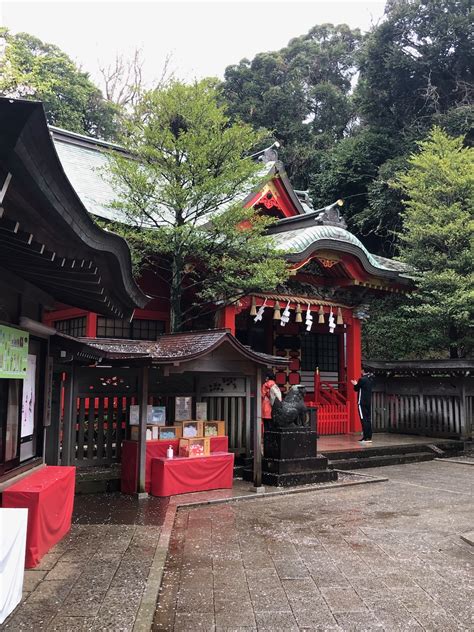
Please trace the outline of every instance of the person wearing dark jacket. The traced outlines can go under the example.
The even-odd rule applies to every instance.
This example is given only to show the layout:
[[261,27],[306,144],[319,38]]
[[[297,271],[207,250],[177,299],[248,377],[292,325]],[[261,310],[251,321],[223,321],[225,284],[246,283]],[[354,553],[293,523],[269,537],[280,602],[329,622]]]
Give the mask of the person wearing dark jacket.
[[372,375],[366,370],[362,368],[362,375],[358,381],[354,380],[351,380],[355,390],[358,394],[358,409],[361,421],[363,433],[363,438],[359,441],[364,444],[372,443],[371,405],[372,385]]

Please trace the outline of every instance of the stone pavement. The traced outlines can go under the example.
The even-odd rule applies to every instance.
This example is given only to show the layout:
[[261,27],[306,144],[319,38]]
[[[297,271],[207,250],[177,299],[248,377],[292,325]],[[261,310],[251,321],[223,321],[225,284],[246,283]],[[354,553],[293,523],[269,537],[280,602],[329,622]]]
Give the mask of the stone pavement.
[[209,630],[222,631],[361,630],[438,630],[443,632],[474,629],[473,548],[459,536],[472,530],[474,510],[472,469],[468,466],[432,462],[370,469],[370,475],[389,476],[389,482],[343,489],[336,489],[234,503],[179,510],[171,537],[169,555],[153,627],[154,631]]
[[87,630],[95,632],[106,631],[132,630],[145,588],[150,567],[156,548],[167,505],[166,501],[151,498],[144,504],[129,496],[117,494],[104,494],[95,496],[76,496],[72,529],[69,534],[46,555],[35,569],[25,571],[24,596],[21,604],[0,628],[13,631],[21,630],[78,632]]

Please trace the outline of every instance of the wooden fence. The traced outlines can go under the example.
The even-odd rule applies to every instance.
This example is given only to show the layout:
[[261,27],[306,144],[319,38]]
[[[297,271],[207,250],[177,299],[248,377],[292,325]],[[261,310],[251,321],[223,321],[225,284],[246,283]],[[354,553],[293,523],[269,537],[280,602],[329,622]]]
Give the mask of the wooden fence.
[[386,378],[376,376],[372,396],[372,422],[375,431],[391,432],[439,437],[470,438],[472,434],[474,399],[474,378],[457,376],[443,377],[421,376],[411,377],[405,376]]

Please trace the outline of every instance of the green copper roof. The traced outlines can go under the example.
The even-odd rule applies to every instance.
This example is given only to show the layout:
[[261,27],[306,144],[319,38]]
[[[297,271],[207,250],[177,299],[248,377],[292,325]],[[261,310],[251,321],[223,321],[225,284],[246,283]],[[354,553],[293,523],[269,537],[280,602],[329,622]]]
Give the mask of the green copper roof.
[[[403,264],[398,264],[395,268],[394,263],[398,263],[371,254],[357,237],[342,227],[330,225],[317,225],[278,233],[272,235],[276,246],[290,255],[296,255],[304,253],[314,245],[314,250],[318,249],[317,242],[319,242],[322,248],[329,246],[322,242],[327,241],[335,242],[339,242],[344,245],[349,244],[361,251],[367,259],[370,265],[379,270],[385,270],[389,272],[400,271],[405,271]],[[390,266],[386,264],[389,262]]]

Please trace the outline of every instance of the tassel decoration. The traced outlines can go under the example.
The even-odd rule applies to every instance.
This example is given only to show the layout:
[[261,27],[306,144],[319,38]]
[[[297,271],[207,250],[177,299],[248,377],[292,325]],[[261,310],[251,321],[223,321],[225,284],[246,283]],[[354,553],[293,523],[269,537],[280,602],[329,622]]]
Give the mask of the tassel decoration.
[[300,304],[297,304],[296,309],[296,311],[295,322],[300,323],[302,322],[302,312]]
[[318,323],[320,324],[324,324],[324,310],[322,304],[319,309],[318,316]]
[[252,297],[250,312],[250,316],[256,316],[257,314],[256,301],[255,297]]
[[343,319],[342,312],[341,308],[338,308],[337,311],[337,317],[336,324],[339,325],[343,325],[344,323]]
[[274,307],[273,320],[280,320],[281,318],[280,304],[279,301],[276,301]]

